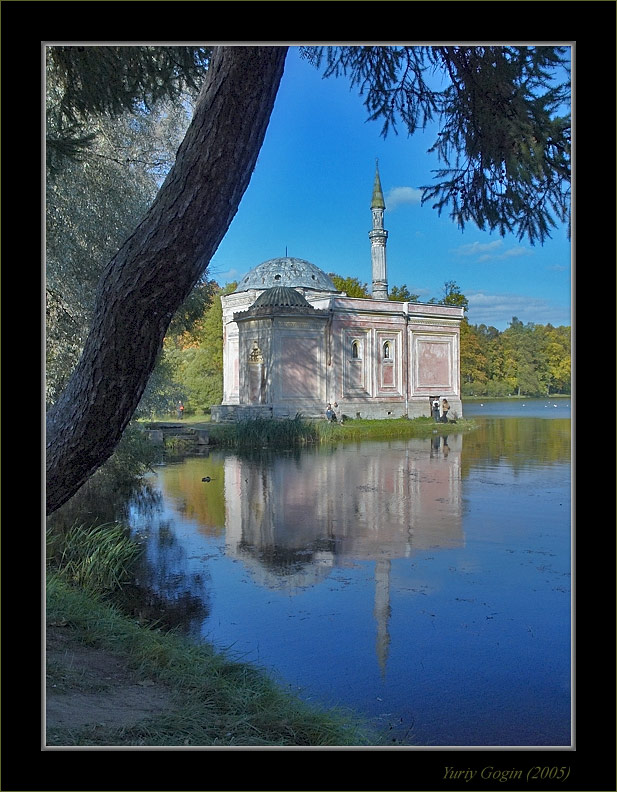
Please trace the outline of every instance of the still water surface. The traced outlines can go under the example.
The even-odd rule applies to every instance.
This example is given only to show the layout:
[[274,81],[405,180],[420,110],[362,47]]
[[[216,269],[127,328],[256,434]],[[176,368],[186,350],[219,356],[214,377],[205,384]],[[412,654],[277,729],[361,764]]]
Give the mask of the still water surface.
[[144,576],[164,596],[201,603],[185,627],[196,640],[208,640],[242,659],[262,665],[291,690],[316,703],[353,708],[399,743],[427,746],[570,746],[571,610],[570,402],[526,402],[465,405],[465,415],[476,418],[478,429],[464,436],[364,443],[287,453],[263,453],[250,459],[220,450],[159,467],[150,482],[155,497],[130,504],[131,529],[146,545]]

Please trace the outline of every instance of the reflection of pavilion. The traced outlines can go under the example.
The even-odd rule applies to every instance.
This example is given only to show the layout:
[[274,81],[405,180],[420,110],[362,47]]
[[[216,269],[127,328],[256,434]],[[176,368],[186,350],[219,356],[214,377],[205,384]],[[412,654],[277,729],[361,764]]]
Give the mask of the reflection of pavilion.
[[374,613],[377,623],[377,653],[382,671],[385,667],[389,642],[388,625],[390,610],[390,565],[392,559],[407,557],[419,550],[457,547],[462,544],[460,459],[462,438],[458,435],[450,437],[445,446],[442,438],[347,445],[335,450],[303,452],[297,457],[279,455],[265,464],[228,455],[225,464],[226,523],[226,553],[242,559],[259,584],[293,593],[326,579],[333,568],[362,560],[375,560],[375,600]]

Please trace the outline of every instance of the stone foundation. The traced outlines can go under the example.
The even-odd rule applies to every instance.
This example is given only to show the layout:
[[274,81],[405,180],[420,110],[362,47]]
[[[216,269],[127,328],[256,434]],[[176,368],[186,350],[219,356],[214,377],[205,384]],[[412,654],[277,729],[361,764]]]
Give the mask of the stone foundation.
[[[379,402],[372,400],[339,402],[339,413],[351,419],[358,418],[376,420],[395,419],[405,417],[412,419],[419,417],[431,417],[430,399],[422,397],[411,400],[406,403],[401,401]],[[225,404],[211,407],[211,418],[214,423],[231,422],[258,419],[293,419],[297,413],[291,412],[289,407],[283,404],[267,405],[242,405]],[[298,411],[301,417],[312,420],[325,418],[325,404],[303,405],[304,409]],[[462,403],[460,399],[447,396],[450,405],[449,420],[463,417]]]

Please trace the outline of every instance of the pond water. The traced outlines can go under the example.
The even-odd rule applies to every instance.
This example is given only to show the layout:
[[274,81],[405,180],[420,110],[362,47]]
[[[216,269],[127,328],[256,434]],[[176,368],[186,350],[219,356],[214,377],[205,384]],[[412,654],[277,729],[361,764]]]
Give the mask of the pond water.
[[263,666],[287,688],[316,703],[352,708],[388,734],[391,742],[427,746],[567,746],[571,744],[571,583],[570,402],[494,402],[465,404],[465,416],[474,416],[479,427],[470,434],[424,439],[361,443],[283,453],[264,453],[248,458],[220,451],[161,465],[150,479],[151,496],[129,503],[129,520],[133,533],[145,543],[143,577],[159,594],[178,602],[198,603],[185,618],[184,628],[196,640],[208,640],[238,658]]

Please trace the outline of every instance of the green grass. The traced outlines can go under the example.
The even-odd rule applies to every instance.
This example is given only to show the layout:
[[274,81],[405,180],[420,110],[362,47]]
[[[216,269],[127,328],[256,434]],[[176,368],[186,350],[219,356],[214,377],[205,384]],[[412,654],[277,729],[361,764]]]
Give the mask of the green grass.
[[[240,661],[208,644],[197,644],[175,633],[144,625],[122,613],[116,597],[129,575],[131,564],[141,551],[140,546],[128,537],[120,524],[76,525],[67,530],[47,529],[47,625],[62,626],[64,640],[79,646],[98,648],[125,659],[126,665],[145,685],[159,684],[172,699],[164,714],[155,715],[129,728],[92,726],[49,730],[46,741],[50,745],[84,745],[323,746],[380,744],[380,739],[354,713],[311,706],[279,685],[260,668]],[[111,684],[52,661],[47,666],[47,684],[63,694],[88,692],[104,696]]]
[[404,439],[418,437],[429,437],[436,433],[449,434],[464,432],[474,429],[476,425],[474,421],[463,419],[445,424],[437,423],[431,418],[420,417],[415,419],[404,418],[381,420],[355,419],[336,424],[324,420],[316,421],[303,420],[299,415],[295,418],[280,420],[263,419],[244,421],[233,424],[210,424],[210,441],[226,447],[241,448],[279,447],[286,448],[305,445],[324,444],[335,444],[343,442],[369,440]]
[[[380,739],[352,712],[322,709],[310,705],[275,682],[260,668],[244,663],[207,645],[196,645],[176,634],[147,629],[121,614],[114,606],[69,584],[57,574],[49,573],[47,583],[47,623],[63,624],[73,640],[87,646],[99,647],[126,659],[127,667],[148,683],[160,684],[170,693],[172,703],[163,714],[155,715],[131,727],[89,727],[55,730],[48,733],[47,745],[247,746],[321,746],[380,745]],[[80,679],[63,678],[64,691],[72,685],[79,688]],[[60,677],[58,670],[49,670],[50,678]]]
[[412,419],[401,418],[382,420],[357,419],[347,420],[341,424],[334,424],[325,421],[317,425],[319,430],[321,442],[328,442],[388,439],[401,439],[421,437],[428,437],[435,433],[444,434],[460,433],[473,429],[476,425],[472,420],[462,419],[445,424],[437,423],[430,417],[420,417]]
[[304,445],[334,443],[350,441],[422,437],[427,437],[435,433],[444,434],[462,433],[477,428],[473,420],[461,418],[446,424],[436,423],[432,417],[380,419],[347,419],[342,423],[332,423],[325,420],[308,420],[299,415],[292,419],[256,419],[240,421],[236,423],[212,423],[207,415],[191,415],[183,419],[183,423],[192,427],[208,429],[211,443],[232,448],[252,448],[271,447],[290,448]]
[[119,587],[128,578],[132,564],[141,553],[141,549],[128,535],[126,528],[118,523],[112,523],[88,525],[77,522],[67,529],[48,527],[46,536],[47,544],[47,563],[58,575],[69,583],[97,593],[111,591]]

